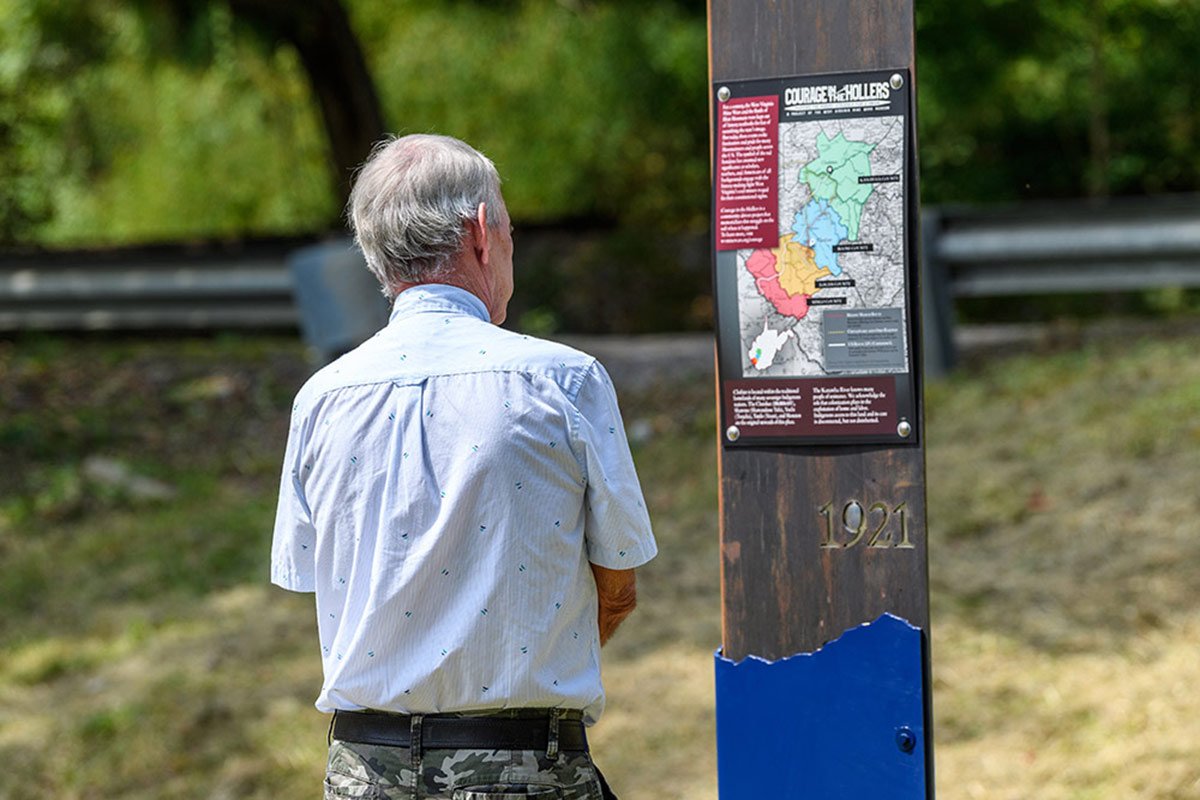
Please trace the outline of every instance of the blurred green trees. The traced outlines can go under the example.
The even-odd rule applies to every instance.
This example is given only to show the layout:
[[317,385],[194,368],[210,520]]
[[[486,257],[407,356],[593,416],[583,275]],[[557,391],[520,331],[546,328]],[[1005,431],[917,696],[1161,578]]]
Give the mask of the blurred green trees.
[[922,188],[926,201],[987,201],[1200,190],[1200,156],[1194,144],[1200,132],[1200,73],[1195,66],[1195,52],[1200,39],[1200,4],[1193,0],[920,0],[916,3],[919,57]]
[[185,28],[176,28],[175,18],[150,4],[143,8],[114,0],[0,0],[0,138],[4,173],[0,183],[0,232],[5,238],[54,244],[144,241],[324,227],[335,211],[324,160],[326,146],[305,78],[293,50],[282,47],[267,49],[239,33],[227,8],[214,3]]
[[[342,163],[331,176],[329,142],[304,62],[287,38],[270,37],[245,12],[248,0],[0,0],[0,241],[89,244],[316,230],[340,224],[337,186],[352,165]],[[584,218],[617,223],[627,230],[704,230],[709,204],[706,47],[703,3],[680,0],[343,0],[376,83],[388,128],[398,132],[440,131],[465,138],[495,158],[513,214],[521,222]],[[1200,129],[1200,74],[1190,62],[1200,34],[1200,4],[1192,0],[921,0],[917,3],[922,173],[924,201],[978,201],[1190,190],[1200,187],[1200,157],[1192,143]]]

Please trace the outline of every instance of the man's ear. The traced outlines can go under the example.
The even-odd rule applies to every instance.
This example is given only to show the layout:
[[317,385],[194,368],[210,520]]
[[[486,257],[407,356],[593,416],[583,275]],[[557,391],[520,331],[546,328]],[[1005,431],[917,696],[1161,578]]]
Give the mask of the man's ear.
[[489,232],[487,224],[487,208],[486,203],[480,203],[477,212],[472,228],[473,242],[477,259],[485,266],[490,263]]

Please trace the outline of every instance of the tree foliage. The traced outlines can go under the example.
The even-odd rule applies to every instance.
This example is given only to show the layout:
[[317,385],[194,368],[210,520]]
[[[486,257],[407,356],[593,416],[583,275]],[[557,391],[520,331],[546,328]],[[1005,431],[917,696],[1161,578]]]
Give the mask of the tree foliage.
[[306,78],[294,50],[285,46],[268,47],[238,28],[227,7],[215,3],[185,25],[164,9],[111,0],[0,0],[0,42],[9,68],[0,70],[0,135],[5,137],[0,185],[0,234],[8,241],[34,241],[48,244],[121,242],[305,230],[324,227],[337,212],[324,159],[327,147]]
[[[93,243],[310,230],[338,225],[340,191],[366,135],[331,136],[329,104],[347,91],[323,84],[302,36],[313,34],[313,7],[338,7],[335,0],[300,5],[279,0],[0,0],[0,240],[51,243]],[[493,157],[506,178],[506,196],[519,222],[586,217],[618,223],[628,230],[703,230],[709,207],[706,51],[703,5],[691,0],[341,0],[374,79],[387,128],[397,132],[440,131],[464,137]],[[916,7],[923,200],[989,202],[1031,198],[1195,190],[1199,186],[1200,74],[1189,61],[1200,32],[1200,3],[1188,0],[920,0]]]
[[706,50],[704,20],[672,3],[432,3],[431,2],[351,3],[381,90],[389,122],[397,132],[441,131],[464,138],[491,155],[506,178],[506,196],[517,218],[529,220],[584,216],[671,227],[702,224],[707,210]]
[[1192,63],[1200,32],[1200,4],[1189,0],[988,0],[964,3],[948,0],[924,0],[917,4],[922,176],[925,200],[991,202],[1020,199],[1189,191],[1200,189],[1200,158],[1193,143],[1200,132],[1200,74]]

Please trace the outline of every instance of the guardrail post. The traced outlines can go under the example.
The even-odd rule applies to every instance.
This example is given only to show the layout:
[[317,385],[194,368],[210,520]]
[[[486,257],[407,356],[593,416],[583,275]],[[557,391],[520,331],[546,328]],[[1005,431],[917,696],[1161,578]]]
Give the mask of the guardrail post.
[[326,363],[349,351],[373,335],[387,322],[389,309],[377,282],[367,270],[362,256],[346,238],[299,249],[288,258],[304,338],[320,363]]
[[921,210],[921,243],[920,254],[923,313],[923,341],[927,377],[940,377],[953,370],[957,362],[957,351],[954,339],[955,313],[949,273],[945,262],[939,257],[938,246],[942,225],[942,215],[939,209],[926,207]]

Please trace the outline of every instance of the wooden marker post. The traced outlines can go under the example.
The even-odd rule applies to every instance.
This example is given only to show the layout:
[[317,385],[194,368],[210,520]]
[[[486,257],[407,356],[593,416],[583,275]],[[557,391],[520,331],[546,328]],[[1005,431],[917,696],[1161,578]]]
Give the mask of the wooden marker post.
[[716,661],[719,786],[722,800],[763,797],[932,798],[931,726],[929,709],[928,603],[920,341],[913,0],[709,0],[714,199],[713,214],[714,282],[717,308],[723,612],[723,648]]

